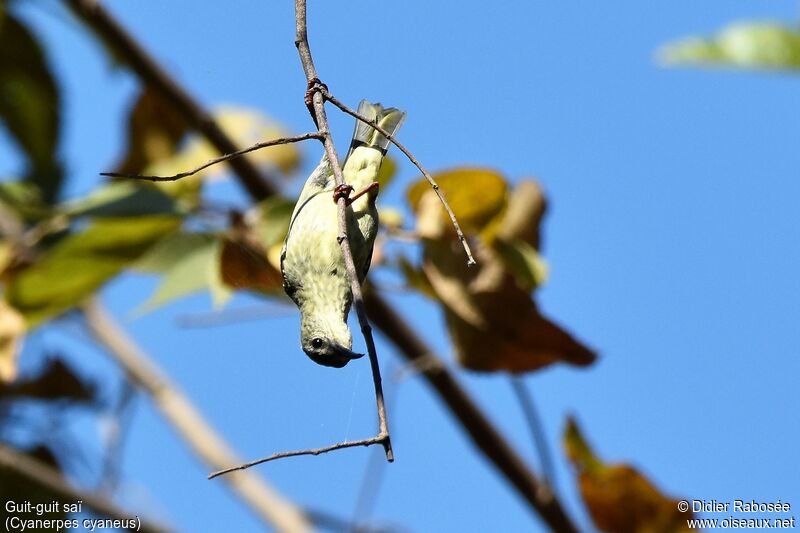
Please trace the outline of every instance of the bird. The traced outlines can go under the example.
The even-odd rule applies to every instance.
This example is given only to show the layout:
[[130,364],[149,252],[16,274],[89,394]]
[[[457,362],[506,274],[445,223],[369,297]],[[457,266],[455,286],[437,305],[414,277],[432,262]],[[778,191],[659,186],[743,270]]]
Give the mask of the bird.
[[[363,282],[369,270],[375,238],[378,230],[378,214],[376,203],[379,188],[377,177],[390,143],[387,138],[371,126],[357,119],[349,151],[344,162],[342,172],[346,183],[337,187],[330,162],[325,155],[307,179],[294,208],[280,256],[284,290],[301,312],[300,338],[301,348],[312,361],[325,366],[339,368],[364,355],[352,351],[352,335],[347,325],[347,319],[352,302],[352,294],[339,241],[337,202],[340,197],[345,197],[348,236],[358,281]],[[397,108],[385,108],[380,104],[362,100],[357,112],[379,126],[394,137],[407,115]]]

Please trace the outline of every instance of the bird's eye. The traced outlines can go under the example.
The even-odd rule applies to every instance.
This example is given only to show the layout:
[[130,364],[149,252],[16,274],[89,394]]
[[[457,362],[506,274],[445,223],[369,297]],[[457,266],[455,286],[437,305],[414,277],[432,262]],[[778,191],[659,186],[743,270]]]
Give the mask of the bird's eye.
[[313,348],[318,349],[322,347],[323,345],[323,340],[319,338],[316,338],[312,339],[311,344]]

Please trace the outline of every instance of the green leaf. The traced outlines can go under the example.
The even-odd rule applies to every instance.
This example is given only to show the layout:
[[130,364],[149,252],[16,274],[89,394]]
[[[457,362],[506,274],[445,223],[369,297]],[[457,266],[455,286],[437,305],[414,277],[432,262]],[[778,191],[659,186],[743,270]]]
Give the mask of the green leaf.
[[2,391],[3,384],[14,381],[17,375],[17,361],[22,342],[22,338],[25,332],[25,321],[18,311],[4,302],[0,300],[0,391]]
[[667,44],[658,51],[658,57],[661,62],[668,65],[700,65],[707,64],[725,65],[742,68],[777,70],[800,70],[800,30],[777,23],[763,22],[765,23],[740,23],[729,26],[713,36],[707,38],[699,37],[689,37]]
[[14,307],[23,314],[29,326],[34,326],[79,304],[106,282],[132,263],[159,240],[180,226],[180,218],[165,216],[150,216],[130,218],[96,219],[81,232],[67,236],[51,248],[30,267],[22,271],[11,280],[6,289],[5,298]]
[[28,178],[42,190],[43,200],[51,204],[58,195],[62,179],[62,172],[56,154],[59,138],[60,112],[60,97],[58,88],[47,64],[44,52],[33,34],[11,14],[0,12],[0,119],[25,154],[29,163]]
[[172,301],[204,289],[210,289],[214,305],[220,305],[226,301],[230,295],[230,290],[224,286],[220,272],[220,261],[222,246],[219,236],[211,234],[191,233],[180,233],[169,237],[155,247],[136,265],[138,269],[163,273],[164,277],[156,291],[136,312],[137,314],[149,312]]
[[[489,169],[469,168],[459,168],[433,175],[464,231],[478,233],[506,206],[507,186],[505,179],[498,173]],[[432,189],[427,181],[423,178],[411,186],[406,193],[411,206],[419,214],[422,205],[422,197]],[[450,223],[445,211],[439,206],[443,219]]]
[[87,197],[66,203],[60,207],[63,213],[72,216],[126,217],[148,215],[180,215],[173,199],[154,187],[129,181],[118,181],[102,186],[94,191]]
[[28,221],[37,220],[47,217],[51,214],[51,210],[42,200],[40,189],[32,183],[24,181],[6,181],[0,183],[0,202]]

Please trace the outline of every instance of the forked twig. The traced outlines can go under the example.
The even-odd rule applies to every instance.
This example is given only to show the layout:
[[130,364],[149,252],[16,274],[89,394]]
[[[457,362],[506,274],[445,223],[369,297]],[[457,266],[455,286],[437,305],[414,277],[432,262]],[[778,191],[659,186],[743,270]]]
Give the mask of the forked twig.
[[345,441],[325,447],[275,453],[269,456],[255,460],[239,465],[214,472],[209,475],[207,479],[211,479],[234,471],[243,470],[261,464],[282,458],[307,455],[318,455],[341,449],[362,446],[370,446],[376,444],[384,444],[385,436],[379,435],[371,438],[352,441]]
[[[276,459],[301,455],[316,455],[355,446],[367,446],[378,444],[383,446],[387,460],[391,462],[394,458],[389,432],[379,364],[370,325],[367,318],[361,288],[353,260],[347,228],[346,198],[340,197],[337,202],[338,235],[337,239],[342,251],[347,277],[350,283],[353,303],[367,347],[371,367],[376,399],[379,427],[378,435],[372,438],[356,441],[338,443],[327,447],[295,451],[277,453],[270,456],[212,473],[209,479],[231,472],[244,469]],[[326,113],[324,107],[324,86],[318,78],[311,54],[307,36],[306,0],[295,0],[295,13],[296,33],[295,42],[308,84],[306,103],[318,130],[318,138],[323,142],[328,160],[332,169],[337,186],[345,184],[343,173],[330,132]]]
[[410,151],[403,145],[391,134],[378,124],[377,119],[370,119],[360,114],[339,100],[323,88],[323,97],[344,112],[365,123],[372,127],[384,136],[402,152],[417,168],[423,175],[429,183],[446,211],[468,258],[467,265],[470,266],[477,264],[472,255],[471,250],[455,215],[443,194],[438,184],[432,176],[422,165]]
[[110,177],[135,179],[158,182],[171,181],[176,181],[183,178],[191,176],[209,167],[222,162],[239,157],[251,152],[264,148],[279,145],[289,144],[312,139],[322,140],[322,135],[318,132],[309,132],[301,135],[276,139],[260,142],[246,148],[214,158],[193,169],[169,176],[144,175],[128,173],[106,172],[102,172],[101,175]]
[[[342,250],[347,276],[350,283],[354,306],[362,333],[367,345],[373,378],[379,423],[379,433],[373,443],[382,443],[388,462],[394,460],[389,432],[379,365],[371,328],[367,317],[361,288],[353,260],[347,228],[346,198],[340,196],[337,202],[338,214],[339,243]],[[327,115],[324,106],[324,97],[322,92],[325,86],[319,81],[313,61],[307,35],[306,0],[295,0],[295,11],[296,33],[295,42],[308,84],[307,103],[311,104],[308,111],[313,111],[312,117],[323,139],[326,153],[334,174],[336,185],[341,186],[345,184],[343,173],[328,125]]]

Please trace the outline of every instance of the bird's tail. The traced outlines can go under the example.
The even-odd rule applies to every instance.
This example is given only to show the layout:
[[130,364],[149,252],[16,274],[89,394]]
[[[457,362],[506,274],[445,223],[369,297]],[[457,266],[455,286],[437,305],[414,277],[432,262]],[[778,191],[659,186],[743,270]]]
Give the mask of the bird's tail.
[[[362,100],[359,105],[358,110],[359,114],[371,120],[376,121],[379,126],[392,136],[399,130],[406,116],[405,112],[401,111],[396,108],[390,108],[384,109],[380,103],[372,104],[366,100]],[[350,149],[350,154],[357,146],[367,146],[376,148],[385,154],[389,146],[390,142],[385,136],[369,125],[357,119]]]

